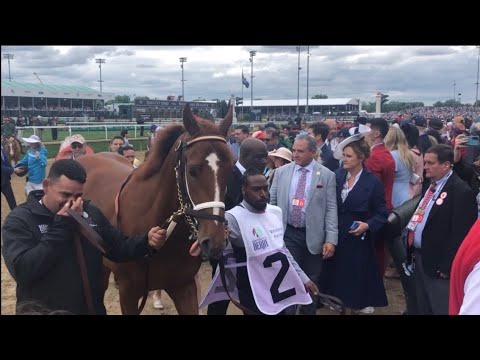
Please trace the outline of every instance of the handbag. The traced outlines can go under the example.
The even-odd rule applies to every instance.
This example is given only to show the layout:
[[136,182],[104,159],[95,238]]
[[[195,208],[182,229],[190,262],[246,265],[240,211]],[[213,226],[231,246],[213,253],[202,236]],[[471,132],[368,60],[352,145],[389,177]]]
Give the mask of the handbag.
[[420,194],[413,198],[403,203],[403,204],[392,210],[388,217],[385,227],[386,234],[393,237],[401,235],[402,230],[406,228],[407,225],[414,213],[417,208],[419,203],[423,196]]

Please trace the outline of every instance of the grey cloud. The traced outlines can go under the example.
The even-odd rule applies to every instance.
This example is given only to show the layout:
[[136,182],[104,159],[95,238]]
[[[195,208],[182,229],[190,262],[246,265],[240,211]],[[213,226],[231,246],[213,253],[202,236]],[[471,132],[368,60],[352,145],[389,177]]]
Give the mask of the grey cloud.
[[[243,66],[245,76],[250,83],[250,67],[248,51],[253,50],[258,51],[254,61],[254,96],[266,99],[297,99],[297,52],[294,46],[253,46],[233,47],[225,52],[240,52],[239,58],[233,58],[217,53],[210,58],[209,47],[205,46],[90,46],[73,47],[65,53],[48,46],[2,46],[2,53],[13,53],[16,57],[10,62],[14,80],[35,83],[39,82],[32,73],[36,71],[44,83],[88,86],[98,90],[99,68],[94,59],[99,57],[107,59],[102,66],[103,90],[119,95],[134,94],[162,99],[169,95],[181,95],[181,69],[177,57],[186,55],[189,59],[184,68],[186,99],[201,97],[208,99],[228,97],[232,93],[239,97],[242,90],[240,73]],[[424,101],[428,104],[453,97],[453,80],[457,81],[456,90],[462,93],[462,101],[472,103],[475,99],[476,68],[478,51],[473,47],[433,47],[393,46],[378,47],[358,46],[310,46],[309,95],[326,94],[330,97],[348,97],[359,98],[363,101],[374,102],[375,91],[392,92],[391,101]],[[306,46],[301,46],[300,97],[306,97]],[[8,67],[2,58],[2,79],[8,78]],[[250,98],[250,89],[243,88],[244,98]]]

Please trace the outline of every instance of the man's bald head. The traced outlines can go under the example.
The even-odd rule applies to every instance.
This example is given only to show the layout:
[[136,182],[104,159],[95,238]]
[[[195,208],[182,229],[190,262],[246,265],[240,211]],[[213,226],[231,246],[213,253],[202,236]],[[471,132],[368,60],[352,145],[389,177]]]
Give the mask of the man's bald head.
[[333,119],[327,119],[323,122],[329,127],[330,130],[327,138],[330,140],[331,140],[336,133],[337,131],[337,125],[335,120]]
[[241,165],[245,167],[245,169],[252,168],[256,168],[263,171],[266,165],[268,154],[267,147],[265,143],[259,139],[255,138],[247,138],[242,141],[240,148],[239,161]]

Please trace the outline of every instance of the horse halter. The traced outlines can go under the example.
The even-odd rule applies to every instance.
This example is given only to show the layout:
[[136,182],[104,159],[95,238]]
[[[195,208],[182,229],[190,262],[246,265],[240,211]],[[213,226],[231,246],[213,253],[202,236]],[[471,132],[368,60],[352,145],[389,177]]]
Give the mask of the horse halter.
[[176,215],[184,214],[187,221],[191,228],[193,237],[196,238],[198,233],[197,226],[192,219],[192,216],[195,220],[198,218],[212,220],[226,223],[224,216],[222,216],[200,212],[200,210],[212,208],[225,208],[224,202],[216,201],[210,201],[197,204],[194,203],[190,194],[186,173],[186,170],[184,156],[188,147],[197,142],[204,141],[221,141],[226,143],[225,137],[217,136],[201,136],[189,141],[180,140],[175,150],[176,153],[175,170],[180,208]]

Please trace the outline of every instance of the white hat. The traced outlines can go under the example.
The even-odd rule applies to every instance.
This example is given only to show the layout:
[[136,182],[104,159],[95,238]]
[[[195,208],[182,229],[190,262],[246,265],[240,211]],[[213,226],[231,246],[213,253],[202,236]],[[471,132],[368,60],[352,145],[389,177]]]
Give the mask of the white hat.
[[293,156],[291,151],[287,148],[286,147],[282,147],[277,149],[276,149],[268,153],[268,156],[270,156],[282,158],[290,162],[292,162],[292,160]]
[[[359,124],[358,129],[359,129],[358,133],[362,133],[369,132],[370,130],[370,128],[365,125],[361,124]],[[352,135],[354,135],[355,131],[356,131],[357,127],[351,127],[349,130],[349,134]]]
[[[335,159],[340,160],[343,158],[343,151],[346,146],[351,143],[355,141],[357,141],[363,138],[367,133],[371,131],[371,129],[365,126],[365,128],[369,130],[367,131],[366,131],[360,127],[359,128],[360,131],[364,130],[363,131],[363,132],[358,133],[351,136],[345,139],[341,142],[336,147],[333,155]],[[359,125],[362,126],[362,124]]]
[[29,144],[36,143],[41,143],[41,141],[39,137],[35,135],[32,135],[28,138],[22,138],[23,141]]

